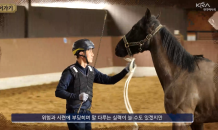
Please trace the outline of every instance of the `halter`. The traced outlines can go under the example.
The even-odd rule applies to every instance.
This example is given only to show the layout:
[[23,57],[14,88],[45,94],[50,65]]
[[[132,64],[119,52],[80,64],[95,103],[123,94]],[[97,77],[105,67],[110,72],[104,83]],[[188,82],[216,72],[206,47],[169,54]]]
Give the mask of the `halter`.
[[128,42],[125,35],[123,36],[123,40],[125,44],[125,46],[130,57],[131,56],[132,58],[132,54],[130,50],[129,46],[135,46],[139,45],[139,51],[142,52],[142,48],[141,48],[143,44],[147,42],[148,41],[149,43],[151,39],[162,27],[161,23],[156,29],[149,34],[147,35],[145,39],[138,42],[132,42],[128,43]]

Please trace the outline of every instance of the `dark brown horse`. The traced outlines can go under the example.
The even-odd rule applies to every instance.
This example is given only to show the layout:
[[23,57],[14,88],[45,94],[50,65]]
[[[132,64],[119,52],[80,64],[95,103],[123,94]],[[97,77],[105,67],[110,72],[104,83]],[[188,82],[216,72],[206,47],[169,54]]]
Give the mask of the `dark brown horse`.
[[200,56],[196,56],[192,55],[186,51],[178,41],[170,32],[166,27],[161,25],[158,19],[159,16],[152,16],[148,8],[146,13],[118,43],[115,50],[116,56],[123,57],[129,55],[131,56],[135,54],[149,50],[151,53],[152,58],[157,75],[162,86],[164,91],[164,104],[166,113],[192,113],[194,116],[194,123],[173,123],[173,130],[186,130],[187,126],[191,126],[192,130],[203,130],[203,123],[214,122],[218,122],[218,65],[215,63],[205,58]]

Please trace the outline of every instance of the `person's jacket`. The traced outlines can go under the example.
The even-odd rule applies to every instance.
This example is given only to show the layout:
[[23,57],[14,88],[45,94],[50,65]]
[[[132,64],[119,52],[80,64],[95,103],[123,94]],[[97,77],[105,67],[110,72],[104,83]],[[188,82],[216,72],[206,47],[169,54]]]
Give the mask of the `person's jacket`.
[[[70,67],[69,65],[62,73],[62,75],[59,81],[59,83],[57,87],[55,92],[55,96],[63,99],[70,100],[79,100],[79,94],[73,93],[68,91],[70,86],[71,88],[78,87],[80,86],[74,86],[74,82],[75,78],[70,69]],[[94,78],[93,82],[95,83],[106,84],[114,84],[121,80],[121,79],[125,77],[125,76],[128,72],[129,71],[125,68],[119,73],[113,76],[109,76],[100,72],[96,68],[92,67],[94,71]],[[74,64],[73,64],[77,69],[79,71],[85,75],[87,75],[88,69],[89,69],[88,65],[84,68],[77,62]],[[80,104],[75,104],[67,102],[66,109],[78,109],[80,106]],[[82,104],[81,109],[87,109],[91,107],[91,103],[89,99]],[[94,98],[94,95],[93,96]]]

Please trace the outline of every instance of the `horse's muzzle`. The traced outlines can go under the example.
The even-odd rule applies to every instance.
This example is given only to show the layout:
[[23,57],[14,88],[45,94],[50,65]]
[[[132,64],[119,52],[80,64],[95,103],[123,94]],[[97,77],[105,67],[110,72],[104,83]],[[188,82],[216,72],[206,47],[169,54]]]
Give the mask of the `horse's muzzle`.
[[116,48],[115,51],[115,55],[119,57],[124,57],[128,54],[125,55],[126,51],[125,53],[125,50],[121,49],[123,50]]

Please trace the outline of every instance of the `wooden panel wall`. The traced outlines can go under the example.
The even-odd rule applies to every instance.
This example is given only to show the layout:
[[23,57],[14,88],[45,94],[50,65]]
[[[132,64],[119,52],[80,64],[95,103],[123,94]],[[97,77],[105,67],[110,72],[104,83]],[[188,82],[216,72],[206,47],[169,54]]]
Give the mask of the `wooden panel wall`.
[[2,14],[0,13],[1,22],[0,29],[0,36],[1,40],[3,38],[24,38],[25,36],[25,23],[26,11],[25,7],[21,6],[18,6],[17,9],[18,10],[14,13],[6,13]]
[[127,33],[137,21],[141,19],[145,14],[147,8],[149,8],[153,16],[154,15],[158,15],[161,11],[161,17],[160,15],[159,19],[161,23],[162,24],[168,27],[171,32],[174,33],[174,30],[179,30],[180,32],[184,37],[184,39],[186,39],[187,25],[187,20],[186,11],[183,9],[171,7],[161,7],[155,6],[157,7],[151,6],[138,6],[116,5],[109,5],[105,8],[108,10],[109,10],[110,18],[108,22],[108,35],[113,36],[121,36]]
[[[5,31],[0,34],[0,38],[24,38],[26,35],[31,38],[50,37],[58,37],[81,36],[101,36],[103,26],[103,22],[105,14],[104,10],[75,9],[63,8],[36,7],[32,7],[29,12],[29,16],[26,16],[25,11],[25,7],[20,6],[17,12],[13,15],[7,16],[10,18],[5,18]],[[137,6],[111,5],[106,6],[106,8],[109,11],[106,23],[104,32],[104,36],[121,36],[127,33],[131,28],[144,14],[147,8],[147,7]],[[161,10],[160,20],[162,24],[167,26],[172,33],[175,30],[179,30],[186,40],[186,21],[187,23],[185,10],[177,8],[170,7],[166,8],[162,7],[148,7],[150,9],[152,14],[157,15]],[[25,17],[28,17],[28,24],[25,25]],[[27,34],[24,33],[27,28]],[[20,12],[18,11],[22,12],[22,17]]]
[[[0,78],[12,77],[29,75],[51,73],[62,72],[64,68],[76,62],[76,57],[72,53],[72,44],[77,40],[83,37],[67,37],[67,43],[63,43],[63,38],[39,38],[17,39],[0,39],[1,54],[2,53],[0,64]],[[94,65],[96,58],[97,60],[95,68],[109,67],[118,66],[124,66],[127,64],[123,59],[116,56],[114,51],[116,45],[121,38],[122,37],[103,37],[101,45],[97,56],[97,52],[99,45],[99,41],[100,37],[86,37],[95,43],[95,47],[94,51],[95,57],[93,63],[90,65]],[[200,41],[184,41],[184,45],[185,49],[193,55],[202,55],[207,58],[217,63],[218,57],[218,44],[214,44],[214,41],[210,40]],[[150,52],[146,51],[135,55],[137,65],[143,67],[153,67],[153,64]]]
[[[34,7],[30,9],[29,24],[29,29],[28,36],[32,38],[39,37],[60,37],[79,36],[101,36],[101,35],[105,13],[105,11],[103,10],[98,10],[78,9],[56,8]],[[107,30],[107,28],[104,29]]]
[[208,21],[208,19],[216,12],[212,11],[200,11],[194,10],[191,10],[187,11],[187,18],[188,22],[187,31],[213,31],[215,30],[210,24]]

